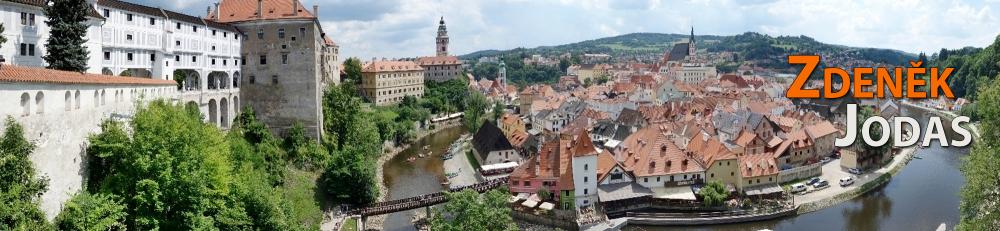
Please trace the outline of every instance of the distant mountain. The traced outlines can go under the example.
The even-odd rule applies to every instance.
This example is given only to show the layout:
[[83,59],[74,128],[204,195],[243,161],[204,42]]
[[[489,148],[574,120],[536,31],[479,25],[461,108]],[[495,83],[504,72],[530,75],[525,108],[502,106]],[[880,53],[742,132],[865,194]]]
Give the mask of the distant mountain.
[[[822,54],[825,60],[833,62],[843,61],[847,63],[856,64],[861,63],[901,65],[910,60],[916,59],[916,55],[896,50],[872,48],[861,48],[821,43],[807,36],[783,36],[773,37],[768,35],[752,32],[748,32],[731,36],[695,35],[696,44],[699,49],[711,52],[719,52],[723,51],[736,52],[736,62],[748,61],[764,67],[775,68],[788,68],[785,57],[791,54]],[[676,34],[646,33],[635,33],[603,38],[556,46],[544,46],[533,48],[520,48],[502,51],[498,50],[486,50],[473,52],[459,57],[466,60],[472,60],[487,56],[496,56],[500,54],[540,54],[550,56],[568,53],[578,54],[583,53],[606,53],[615,57],[646,61],[656,58],[675,43],[685,41],[690,35]]]

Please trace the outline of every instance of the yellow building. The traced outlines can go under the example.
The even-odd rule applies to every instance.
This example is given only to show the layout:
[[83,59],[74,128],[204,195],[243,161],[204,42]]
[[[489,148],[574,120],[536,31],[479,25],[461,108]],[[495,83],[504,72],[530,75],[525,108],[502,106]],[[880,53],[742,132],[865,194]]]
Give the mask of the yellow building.
[[419,98],[423,96],[424,92],[424,70],[417,64],[411,61],[374,61],[366,65],[362,70],[362,79],[361,86],[362,96],[367,100],[377,106],[391,105],[402,101],[405,96],[412,96]]

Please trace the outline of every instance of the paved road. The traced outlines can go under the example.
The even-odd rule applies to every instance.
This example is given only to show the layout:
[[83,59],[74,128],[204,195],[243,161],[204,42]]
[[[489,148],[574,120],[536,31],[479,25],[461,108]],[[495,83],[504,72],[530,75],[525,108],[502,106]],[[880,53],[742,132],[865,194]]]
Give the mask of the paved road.
[[444,161],[444,168],[446,176],[451,174],[458,173],[457,175],[449,178],[450,183],[451,181],[450,187],[457,187],[475,184],[480,182],[477,177],[477,172],[471,165],[465,153],[469,148],[467,140],[463,137],[455,141],[458,142],[462,142],[461,148],[454,150],[452,150],[453,158]]
[[[917,150],[916,145],[912,148],[906,149],[901,154],[894,156],[892,161],[888,164],[874,171],[869,171],[861,175],[853,175],[843,170],[840,165],[841,159],[835,159],[823,166],[823,172],[820,178],[829,181],[830,187],[816,191],[813,187],[809,187],[809,193],[802,195],[796,195],[794,199],[795,205],[799,205],[819,201],[825,199],[834,197],[840,194],[848,192],[877,178],[882,175],[887,173],[896,166],[904,163],[905,158]],[[838,180],[848,176],[855,176],[855,183],[846,187],[841,187]]]

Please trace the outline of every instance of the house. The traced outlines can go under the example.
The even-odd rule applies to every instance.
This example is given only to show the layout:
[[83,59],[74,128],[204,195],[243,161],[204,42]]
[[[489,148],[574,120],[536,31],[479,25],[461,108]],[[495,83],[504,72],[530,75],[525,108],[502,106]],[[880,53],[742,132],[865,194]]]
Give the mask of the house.
[[827,121],[818,123],[808,126],[804,129],[807,135],[813,140],[814,146],[814,153],[820,157],[825,157],[834,154],[835,150],[834,140],[840,135],[840,131],[831,123]]
[[483,124],[473,137],[473,150],[478,161],[482,166],[510,162],[521,162],[521,157],[508,139],[499,128],[489,121],[484,121]]
[[[578,203],[585,206],[597,201],[597,191],[596,187],[597,177],[597,152],[586,133],[581,132],[575,135],[563,134],[554,139],[546,140],[542,145],[538,154],[526,160],[513,171],[510,176],[509,188],[512,193],[526,193],[533,194],[543,190],[550,192],[553,196],[552,201],[556,201],[563,209],[570,209],[576,207]],[[581,176],[574,177],[574,168],[582,168]],[[578,189],[576,182],[581,184]],[[580,200],[575,199],[579,194]],[[577,190],[581,190],[578,195]]]
[[705,133],[700,133],[691,139],[685,149],[685,153],[690,153],[701,165],[706,167],[705,173],[707,181],[719,181],[731,189],[737,189],[741,178],[739,174],[738,159],[736,153],[730,151],[726,147],[718,138]]
[[572,160],[573,177],[574,185],[574,200],[576,208],[586,208],[598,201],[598,194],[597,185],[599,181],[597,168],[599,168],[598,159],[598,151],[595,147],[586,131],[584,130],[571,137],[572,141],[571,146],[566,147],[573,153]]
[[622,161],[624,166],[631,171],[639,184],[647,188],[657,188],[689,185],[703,182],[704,168],[693,157],[686,154],[679,148],[656,126],[648,126],[631,135],[615,150],[617,159]]
[[524,122],[518,115],[510,113],[505,112],[501,117],[499,121],[499,125],[501,130],[505,136],[510,137],[514,134],[519,133],[526,133],[527,130]]

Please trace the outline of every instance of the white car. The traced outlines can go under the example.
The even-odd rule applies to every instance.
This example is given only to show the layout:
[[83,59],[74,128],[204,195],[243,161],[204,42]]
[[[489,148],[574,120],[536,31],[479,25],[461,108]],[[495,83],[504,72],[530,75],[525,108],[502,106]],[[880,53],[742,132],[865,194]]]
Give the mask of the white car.
[[805,185],[801,183],[797,183],[792,185],[790,190],[792,194],[793,193],[797,193],[806,191],[807,189],[806,185]]
[[848,176],[848,177],[841,178],[839,181],[839,183],[842,187],[852,185],[854,182],[855,181],[853,177]]

